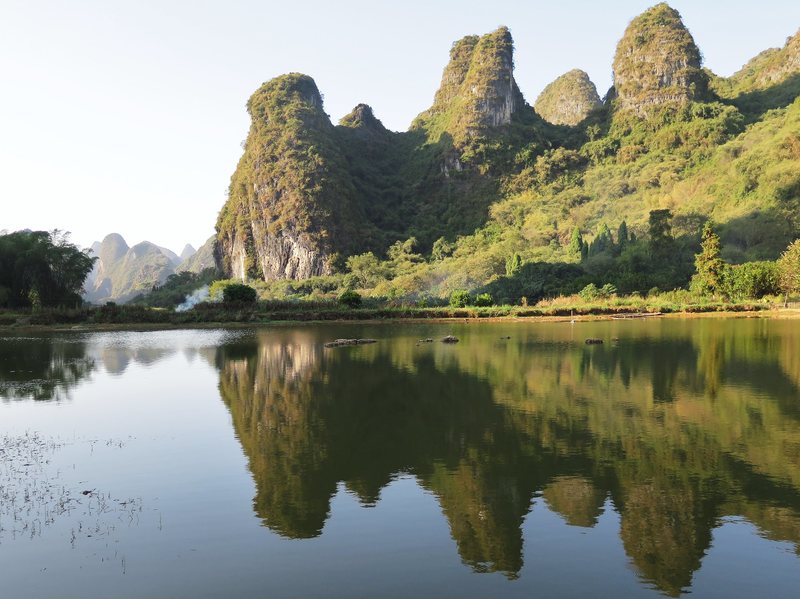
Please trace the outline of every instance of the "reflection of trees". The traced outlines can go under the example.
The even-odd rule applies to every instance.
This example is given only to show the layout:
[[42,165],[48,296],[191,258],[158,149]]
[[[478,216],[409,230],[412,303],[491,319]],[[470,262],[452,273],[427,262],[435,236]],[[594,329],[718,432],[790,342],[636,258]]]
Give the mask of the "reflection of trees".
[[377,502],[382,488],[399,472],[410,472],[438,498],[463,560],[478,571],[502,571],[513,578],[522,567],[521,523],[537,493],[571,525],[594,526],[608,496],[621,514],[621,537],[626,551],[642,576],[670,595],[687,587],[711,541],[711,531],[720,517],[743,514],[773,538],[800,543],[800,419],[796,410],[797,373],[786,368],[795,361],[782,355],[793,332],[765,330],[763,322],[698,321],[655,324],[650,328],[618,328],[620,341],[596,348],[570,341],[568,328],[516,329],[514,342],[498,344],[496,329],[487,326],[484,337],[474,333],[456,348],[414,346],[414,340],[401,338],[355,349],[324,350],[313,329],[274,332],[219,349],[220,389],[250,462],[257,487],[255,510],[270,528],[288,537],[319,536],[328,515],[330,500],[341,481],[367,505]]
[[95,361],[87,356],[85,343],[79,341],[73,342],[64,339],[52,338],[25,338],[6,337],[0,344],[0,398],[7,399],[31,398],[35,400],[58,400],[67,396],[70,390],[94,371]]
[[605,498],[605,494],[586,478],[573,476],[559,476],[544,488],[543,495],[550,509],[560,514],[569,525],[587,527],[593,527],[601,513]]
[[678,595],[682,589],[690,585],[692,574],[700,565],[700,561],[711,541],[711,530],[714,523],[713,514],[702,514],[702,499],[690,489],[677,485],[664,489],[655,484],[642,484],[629,489],[622,511],[621,535],[625,549],[643,576],[654,583],[662,590],[672,595]]

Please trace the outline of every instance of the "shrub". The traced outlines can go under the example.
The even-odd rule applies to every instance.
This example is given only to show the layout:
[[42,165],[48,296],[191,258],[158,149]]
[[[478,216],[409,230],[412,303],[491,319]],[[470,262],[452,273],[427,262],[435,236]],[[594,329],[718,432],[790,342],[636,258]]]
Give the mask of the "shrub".
[[597,299],[600,295],[600,291],[594,283],[590,283],[580,290],[578,294],[582,300],[587,301],[591,301]]
[[342,292],[338,298],[339,303],[344,305],[350,308],[357,308],[361,306],[362,302],[362,298],[360,294],[355,291],[351,289],[348,289]]
[[730,298],[739,299],[758,299],[768,295],[780,295],[780,273],[776,262],[763,261],[761,262],[750,262],[729,267],[725,272],[723,283],[724,294]]
[[468,306],[472,304],[472,299],[468,291],[464,290],[457,290],[452,292],[449,302],[450,307],[457,308],[463,308]]
[[255,289],[247,285],[236,283],[232,283],[224,287],[223,292],[223,301],[227,303],[254,303],[257,297],[257,293]]
[[480,307],[486,307],[494,305],[494,301],[492,295],[488,293],[481,293],[476,296],[474,301],[474,305]]
[[606,283],[603,287],[599,289],[598,293],[599,297],[606,299],[612,296],[617,294],[617,287],[610,283]]

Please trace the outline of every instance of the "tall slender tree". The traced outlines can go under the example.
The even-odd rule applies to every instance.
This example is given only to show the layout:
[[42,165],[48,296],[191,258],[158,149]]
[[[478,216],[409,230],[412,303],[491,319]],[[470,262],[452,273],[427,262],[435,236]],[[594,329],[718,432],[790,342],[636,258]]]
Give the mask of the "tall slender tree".
[[701,240],[701,251],[695,257],[696,273],[693,277],[692,288],[703,295],[717,296],[722,292],[724,272],[726,265],[721,256],[721,242],[710,221],[707,221],[703,228]]
[[582,235],[579,227],[576,225],[572,232],[569,248],[570,253],[579,258],[583,258],[584,247],[584,243]]

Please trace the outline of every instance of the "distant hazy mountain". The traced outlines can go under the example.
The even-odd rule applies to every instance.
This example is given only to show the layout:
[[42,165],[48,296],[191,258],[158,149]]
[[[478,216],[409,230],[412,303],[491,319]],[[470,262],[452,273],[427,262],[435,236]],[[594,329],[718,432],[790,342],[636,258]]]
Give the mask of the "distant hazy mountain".
[[129,247],[122,235],[113,233],[106,236],[102,242],[94,242],[90,247],[93,254],[99,258],[84,285],[85,290],[84,299],[94,303],[103,303],[109,301],[124,303],[139,294],[148,291],[155,285],[160,285],[173,273],[183,271],[198,272],[206,268],[214,266],[213,249],[214,236],[210,239],[197,251],[188,243],[179,255],[171,250],[146,241]]
[[95,303],[109,301],[124,302],[141,292],[149,290],[154,285],[162,283],[173,272],[176,265],[180,260],[174,252],[146,241],[130,247],[121,235],[113,233],[106,236],[101,243],[96,242],[92,244],[91,249],[99,258],[85,284],[85,299]]
[[179,265],[183,259],[179,255],[172,251],[166,248],[160,246],[154,245],[164,256],[168,258],[171,263],[175,266]]
[[181,255],[182,256],[187,253],[187,250],[192,250],[192,253],[185,258],[176,269],[177,272],[188,271],[198,273],[203,270],[208,268],[215,267],[214,256],[213,252],[216,236],[212,235],[196,252],[190,245],[187,245]]
[[187,260],[192,257],[196,252],[195,248],[190,244],[186,244],[180,254],[181,263]]

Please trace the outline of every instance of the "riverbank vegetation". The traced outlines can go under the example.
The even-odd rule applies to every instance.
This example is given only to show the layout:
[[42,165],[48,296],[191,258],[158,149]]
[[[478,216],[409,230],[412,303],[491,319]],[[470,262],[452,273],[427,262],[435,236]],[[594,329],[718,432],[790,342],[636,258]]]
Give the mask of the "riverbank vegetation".
[[79,306],[82,302],[80,295],[84,281],[91,270],[95,260],[71,243],[67,233],[56,230],[51,232],[41,231],[20,231],[0,236],[0,308],[40,310],[60,306]]

